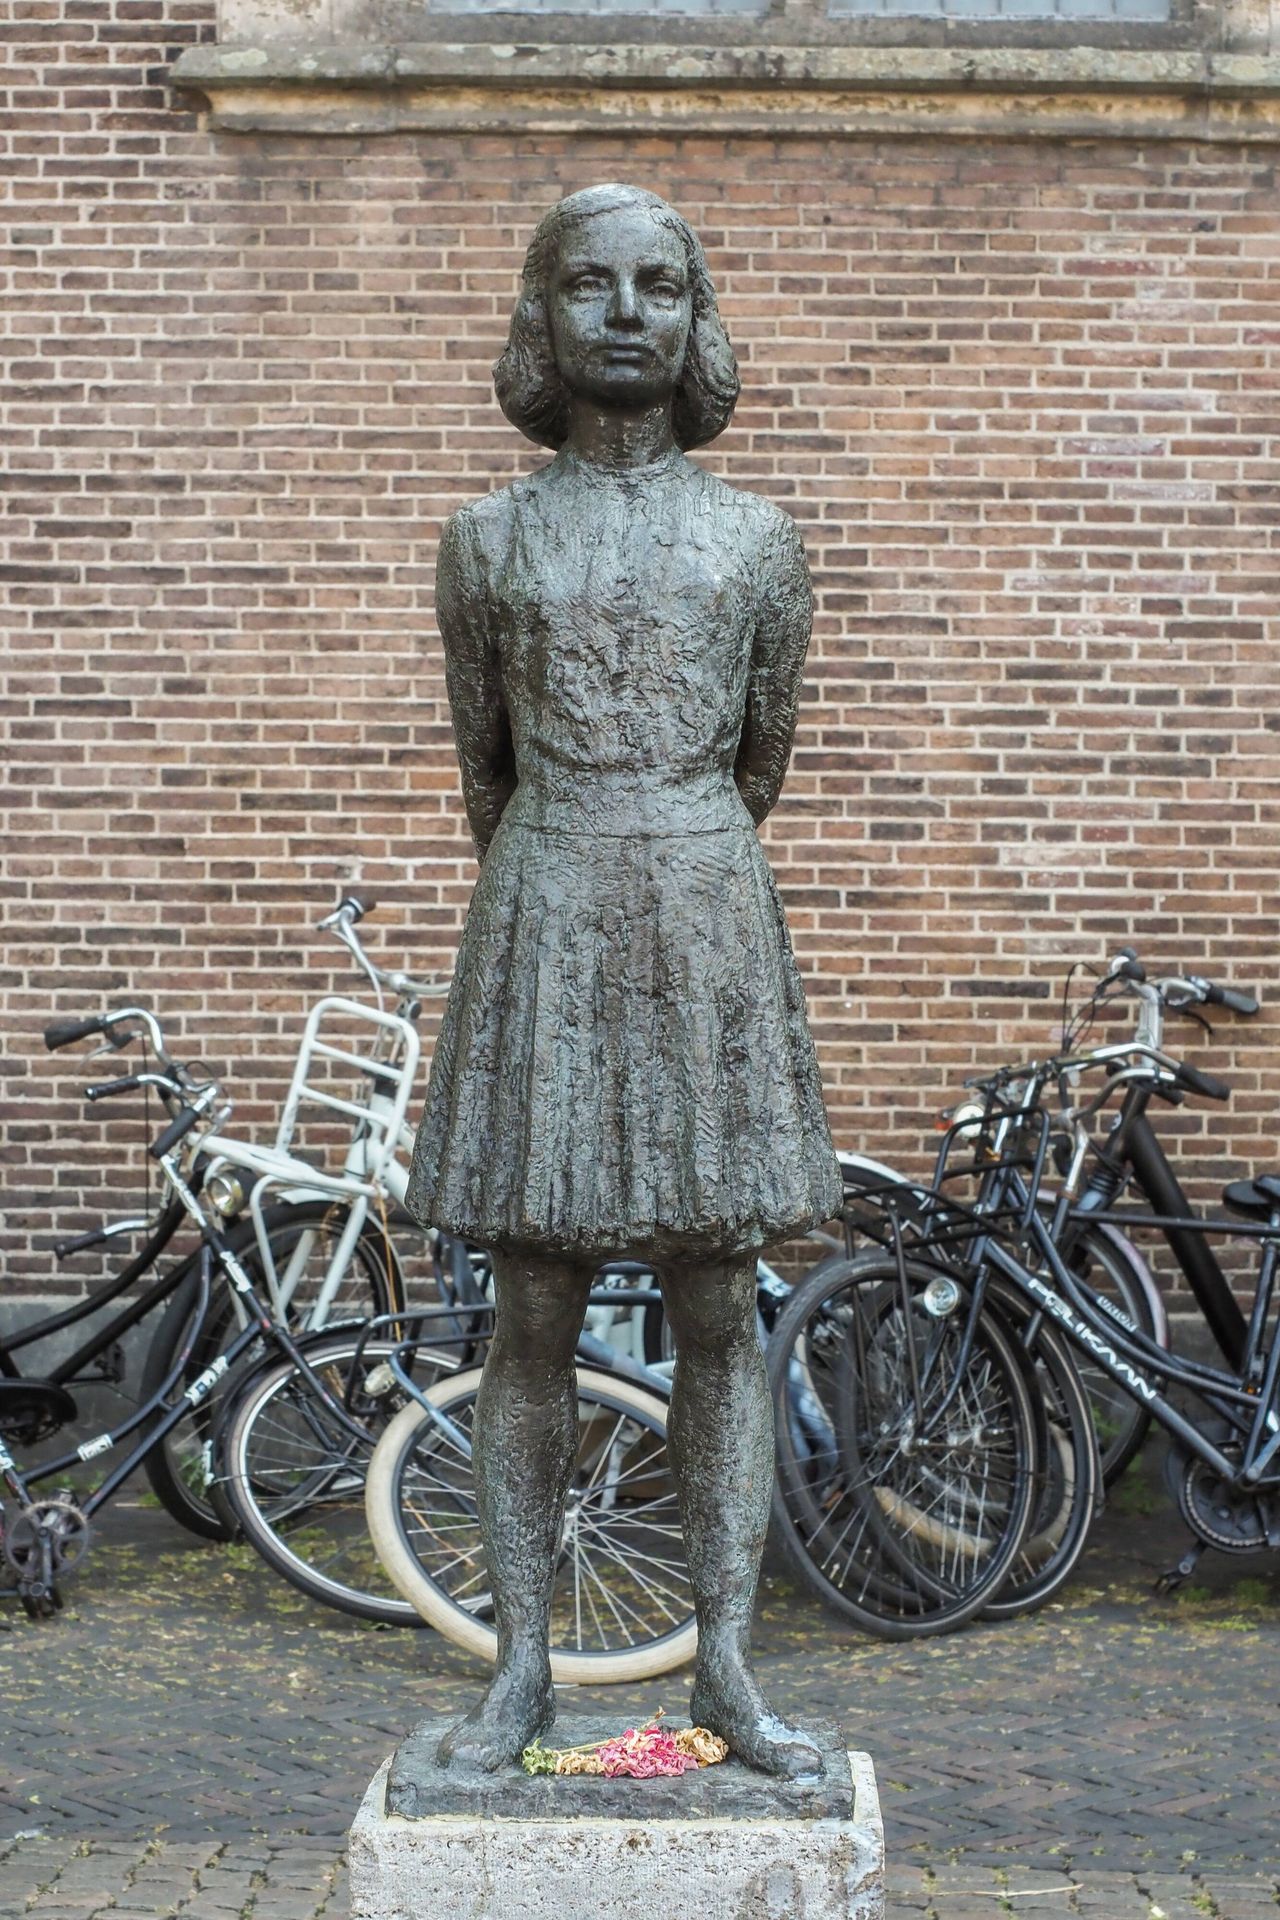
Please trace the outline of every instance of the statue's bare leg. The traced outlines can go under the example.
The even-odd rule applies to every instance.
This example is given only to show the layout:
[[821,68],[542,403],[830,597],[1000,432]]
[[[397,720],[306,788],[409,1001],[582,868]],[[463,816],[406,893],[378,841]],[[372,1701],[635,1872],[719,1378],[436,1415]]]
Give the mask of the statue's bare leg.
[[678,1489],[687,1556],[699,1628],[699,1644],[691,1706],[693,1721],[718,1733],[745,1762],[770,1773],[791,1777],[819,1771],[823,1761],[813,1740],[772,1711],[751,1668],[748,1652],[753,1610],[768,1519],[774,1455],[771,1400],[755,1326],[755,1261],[704,1265],[669,1263],[660,1277],[677,1351],[669,1426],[669,1446]]
[[554,1567],[565,1502],[577,1454],[578,1426],[574,1355],[592,1277],[591,1269],[530,1253],[511,1251],[493,1256],[497,1301],[496,1324],[477,1396],[473,1440],[477,1501],[494,1601],[499,1653],[494,1677],[483,1699],[442,1738],[440,1760],[491,1772],[512,1762],[533,1739],[548,1731],[556,1716],[548,1647]]

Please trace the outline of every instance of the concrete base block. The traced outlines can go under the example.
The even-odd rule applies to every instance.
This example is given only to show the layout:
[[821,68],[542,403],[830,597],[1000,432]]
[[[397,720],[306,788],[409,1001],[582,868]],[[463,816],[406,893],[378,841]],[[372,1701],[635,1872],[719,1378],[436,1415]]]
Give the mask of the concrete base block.
[[[678,1780],[531,1779],[517,1771],[469,1787],[449,1773],[433,1806],[430,1779],[404,1762],[407,1751],[420,1763],[447,1722],[422,1727],[374,1776],[350,1833],[351,1920],[608,1920],[664,1912],[712,1920],[884,1920],[884,1842],[872,1762],[866,1754],[830,1752],[821,1793],[796,1793],[730,1762]],[[561,1724],[556,1744],[579,1744],[592,1734]],[[694,1789],[682,1811],[679,1787]],[[415,1812],[389,1811],[389,1799]]]

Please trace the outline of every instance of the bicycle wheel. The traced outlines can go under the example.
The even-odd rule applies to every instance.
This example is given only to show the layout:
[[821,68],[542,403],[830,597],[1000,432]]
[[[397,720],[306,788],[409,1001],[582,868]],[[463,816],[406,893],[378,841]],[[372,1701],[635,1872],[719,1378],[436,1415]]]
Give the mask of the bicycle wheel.
[[[1123,1239],[1103,1225],[1071,1222],[1061,1252],[1072,1273],[1147,1336],[1167,1344],[1167,1323],[1157,1319],[1148,1290],[1152,1283],[1128,1257]],[[1104,1486],[1113,1485],[1141,1448],[1150,1426],[1150,1414],[1099,1367],[1081,1355],[1076,1361],[1093,1409]],[[923,1224],[927,1218],[926,1197],[921,1186],[904,1180],[887,1184],[887,1171],[865,1171],[851,1161],[845,1172],[845,1228],[856,1235],[865,1221],[872,1236],[884,1241],[883,1203],[887,1191],[893,1194],[899,1219],[909,1226]],[[1047,1217],[1052,1211],[1052,1202],[1045,1201],[1041,1212]]]
[[[176,1521],[200,1537],[226,1541],[235,1536],[227,1515],[209,1491],[212,1468],[211,1438],[226,1388],[223,1383],[145,1457],[144,1468],[153,1492]],[[193,1269],[172,1297],[156,1329],[144,1363],[141,1389],[144,1400],[157,1393],[176,1364],[184,1343],[191,1341],[191,1352],[168,1402],[171,1406],[226,1349],[241,1329],[235,1305],[224,1281],[215,1273],[215,1289],[203,1326],[194,1328],[199,1274]],[[319,1199],[269,1208],[265,1217],[278,1272],[290,1277],[289,1322],[296,1330],[314,1314],[321,1284],[343,1225],[344,1209]],[[404,1304],[400,1272],[388,1265],[381,1219],[371,1214],[324,1321],[362,1319],[397,1310]],[[265,1295],[258,1244],[251,1221],[240,1220],[227,1235],[230,1244]],[[414,1248],[396,1213],[391,1219],[398,1259]],[[428,1248],[407,1269],[422,1283]],[[403,1218],[422,1241],[426,1238],[407,1215]]]
[[395,1403],[386,1393],[369,1390],[370,1375],[396,1349],[393,1340],[360,1340],[358,1330],[311,1336],[302,1347],[309,1365],[364,1430],[362,1438],[349,1433],[320,1400],[304,1374],[288,1358],[270,1359],[251,1372],[222,1411],[214,1443],[218,1485],[245,1537],[271,1566],[301,1592],[341,1611],[386,1624],[418,1627],[419,1616],[386,1576],[371,1543],[365,1519],[364,1482],[374,1447]]
[[[552,1605],[551,1640],[552,1675],[559,1682],[606,1683],[651,1678],[690,1660],[697,1646],[692,1598],[666,1444],[667,1405],[660,1397],[601,1371],[578,1368],[579,1454],[562,1533]],[[415,1401],[390,1422],[374,1453],[365,1488],[369,1530],[384,1566],[402,1595],[450,1641],[492,1662],[497,1654],[485,1557],[480,1537],[470,1454]],[[425,1394],[430,1404],[470,1443],[480,1370],[474,1369],[436,1382]]]
[[967,1311],[934,1315],[923,1297],[937,1270],[908,1262],[905,1302],[896,1266],[879,1254],[827,1266],[800,1285],[780,1313],[767,1358],[775,1407],[778,1457],[772,1506],[779,1540],[793,1568],[829,1605],[869,1633],[900,1640],[947,1632],[973,1617],[1003,1586],[1022,1540],[1035,1493],[1036,1437],[1025,1368],[997,1313],[983,1312],[966,1344]]
[[1101,1505],[1101,1475],[1093,1408],[1071,1346],[1056,1328],[1042,1322],[1029,1351],[1026,1342],[1028,1314],[1025,1302],[1001,1287],[997,1302],[1028,1368],[1036,1418],[1037,1448],[1034,1495],[1028,1524],[1001,1591],[982,1608],[982,1619],[1005,1618],[1043,1606],[1067,1581],[1083,1553],[1092,1522]]

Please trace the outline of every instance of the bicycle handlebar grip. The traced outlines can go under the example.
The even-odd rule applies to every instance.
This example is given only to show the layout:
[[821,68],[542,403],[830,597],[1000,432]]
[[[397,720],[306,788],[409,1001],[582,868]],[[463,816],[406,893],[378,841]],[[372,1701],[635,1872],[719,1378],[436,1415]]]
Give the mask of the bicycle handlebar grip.
[[1255,996],[1234,989],[1222,987],[1208,982],[1205,998],[1209,1004],[1219,1005],[1241,1014],[1251,1016],[1259,1012],[1259,1002]]
[[150,1146],[149,1151],[152,1158],[159,1159],[171,1151],[200,1119],[200,1112],[196,1108],[186,1107],[178,1115],[162,1132]]
[[104,1082],[90,1085],[85,1088],[85,1097],[92,1102],[136,1089],[139,1084],[138,1076],[130,1075]]
[[340,905],[340,910],[349,906],[352,910],[354,919],[358,921],[376,909],[378,902],[372,894],[351,892],[345,895]]
[[54,1051],[94,1034],[104,1032],[107,1025],[106,1019],[100,1015],[85,1019],[55,1022],[46,1027],[43,1034],[44,1043],[49,1051]]
[[1140,984],[1146,981],[1146,969],[1138,959],[1132,948],[1121,949],[1122,958],[1114,970],[1116,975]]
[[1228,1084],[1183,1062],[1179,1067],[1176,1078],[1179,1085],[1192,1092],[1220,1101],[1227,1101],[1230,1097],[1231,1090]]
[[1185,1093],[1175,1080],[1169,1079],[1154,1078],[1141,1084],[1150,1091],[1152,1095],[1170,1105],[1177,1106],[1185,1102]]

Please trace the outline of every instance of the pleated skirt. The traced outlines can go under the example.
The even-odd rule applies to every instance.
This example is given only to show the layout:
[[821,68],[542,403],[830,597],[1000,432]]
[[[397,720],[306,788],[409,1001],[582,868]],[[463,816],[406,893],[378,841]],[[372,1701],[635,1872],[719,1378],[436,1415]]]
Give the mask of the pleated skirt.
[[628,839],[503,823],[489,851],[468,913],[416,1143],[407,1203],[419,1219],[492,1247],[522,1245],[573,1256],[702,1260],[746,1253],[804,1230],[835,1213],[842,1195],[800,983],[774,880],[750,823],[684,835]]

